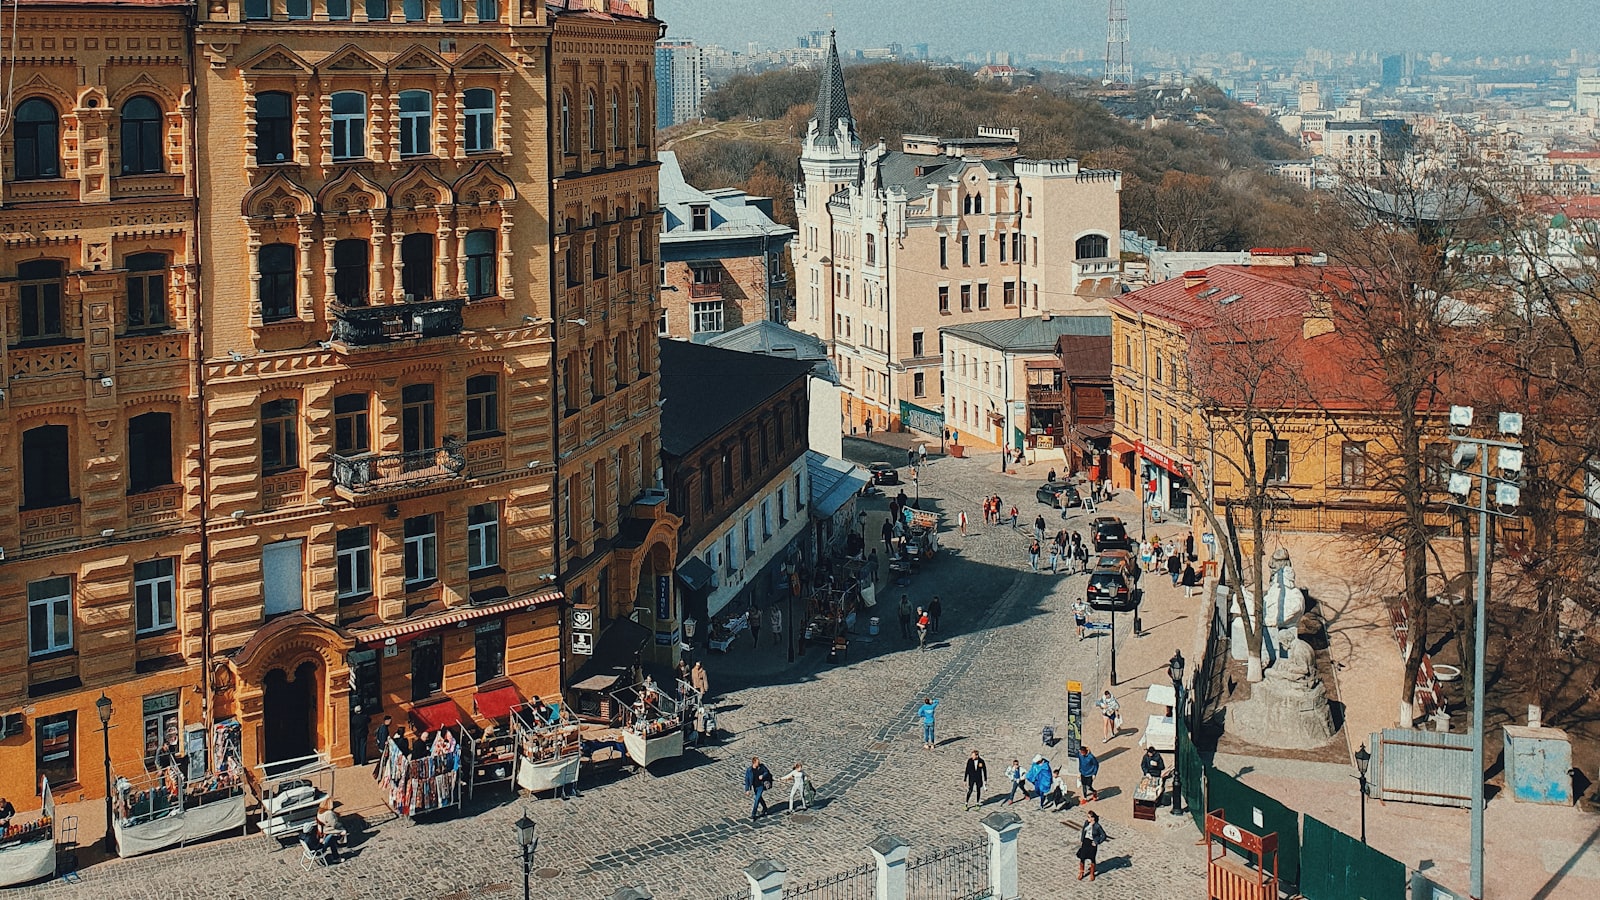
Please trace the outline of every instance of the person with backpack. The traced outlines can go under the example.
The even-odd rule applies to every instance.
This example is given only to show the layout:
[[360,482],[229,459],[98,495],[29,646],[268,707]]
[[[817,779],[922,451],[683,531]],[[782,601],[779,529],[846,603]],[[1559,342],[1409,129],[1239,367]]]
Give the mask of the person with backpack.
[[1079,861],[1078,880],[1084,879],[1085,864],[1087,864],[1088,878],[1091,882],[1096,879],[1096,858],[1099,845],[1107,839],[1106,832],[1100,824],[1098,815],[1093,811],[1088,811],[1081,832],[1081,842],[1077,854]]

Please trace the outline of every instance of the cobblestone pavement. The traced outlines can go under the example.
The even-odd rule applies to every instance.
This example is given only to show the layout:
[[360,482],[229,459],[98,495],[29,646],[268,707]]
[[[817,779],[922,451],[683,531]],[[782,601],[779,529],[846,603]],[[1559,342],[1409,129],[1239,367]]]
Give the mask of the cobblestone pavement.
[[[365,819],[351,859],[305,874],[294,850],[273,852],[259,836],[229,839],[86,868],[81,886],[47,884],[20,890],[19,896],[161,897],[398,898],[491,896],[515,891],[521,873],[511,823],[526,809],[540,827],[535,897],[604,898],[623,885],[645,886],[661,899],[711,900],[747,890],[742,868],[763,856],[785,864],[794,883],[868,863],[867,843],[890,832],[911,843],[914,854],[981,838],[980,817],[1000,808],[995,797],[976,811],[963,807],[962,766],[971,748],[984,753],[995,789],[1009,760],[1042,752],[1075,774],[1062,745],[1046,751],[1039,742],[1041,725],[1065,731],[1064,679],[1083,680],[1088,703],[1106,678],[1107,640],[1076,641],[1068,611],[1085,578],[1028,572],[1026,524],[1042,509],[1031,496],[1039,478],[1003,477],[993,456],[938,460],[923,469],[922,505],[969,512],[968,537],[946,527],[943,553],[905,588],[885,590],[883,633],[853,642],[848,661],[833,666],[814,650],[789,664],[778,647],[741,644],[707,662],[726,738],[648,773],[585,771],[583,796],[568,802],[485,796],[454,818],[408,825],[379,810],[354,808],[339,789],[347,820]],[[1075,838],[1082,811],[1044,812],[1031,801],[1010,807],[1025,820],[1020,840],[1022,892],[1031,900],[1067,896],[1141,898],[1192,893],[1202,883],[1204,855],[1185,816],[1133,823],[1129,793],[1140,753],[1130,732],[1101,748],[1098,720],[1084,727],[1104,762],[1098,807],[1112,839],[1102,849],[1101,877],[1093,884],[1076,881]],[[772,815],[752,824],[741,775],[750,755],[760,755],[778,774],[800,759],[818,781],[820,802],[808,816]],[[1178,615],[1153,630],[1158,639],[1133,640],[1127,616],[1119,617],[1121,696],[1131,724],[1147,712],[1141,695],[1175,646],[1190,647],[1189,625]],[[945,608],[941,631],[925,653],[900,637],[891,607],[903,590],[918,604],[939,593]],[[979,498],[993,491],[1023,511],[1023,531],[980,525]],[[924,751],[914,712],[925,695],[940,698],[937,749]],[[846,453],[860,459],[893,458],[894,450],[847,439]],[[885,505],[869,502],[868,536],[876,536]],[[345,785],[368,777],[361,770],[339,775]],[[778,809],[787,792],[768,795]]]

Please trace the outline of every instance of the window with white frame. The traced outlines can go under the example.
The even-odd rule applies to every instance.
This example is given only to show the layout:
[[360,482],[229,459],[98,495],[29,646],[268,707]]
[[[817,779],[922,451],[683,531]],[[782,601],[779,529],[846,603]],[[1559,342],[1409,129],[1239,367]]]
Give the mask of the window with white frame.
[[430,514],[405,519],[404,531],[405,584],[408,589],[431,582],[437,578],[437,548],[436,517]]
[[371,593],[372,549],[371,530],[368,526],[339,530],[336,535],[336,596],[340,600],[364,596]]
[[28,583],[29,655],[35,656],[72,649],[72,605],[71,601],[72,579],[68,576],[61,576]]
[[145,634],[167,630],[175,627],[175,562],[171,557],[135,563],[134,568],[134,585],[136,624],[136,633]]
[[339,91],[331,96],[332,116],[332,152],[334,160],[345,160],[365,157],[366,115],[366,94],[355,91]]
[[400,152],[403,157],[421,156],[431,154],[432,118],[432,97],[429,92],[420,90],[408,90],[399,92],[400,138]]
[[464,91],[465,141],[465,149],[468,153],[493,151],[496,145],[494,132],[495,114],[495,91],[485,88],[472,88]]
[[724,305],[722,299],[692,303],[692,333],[719,333],[723,331],[724,323]]
[[498,566],[499,546],[499,505],[491,502],[472,506],[468,510],[468,572],[486,570]]

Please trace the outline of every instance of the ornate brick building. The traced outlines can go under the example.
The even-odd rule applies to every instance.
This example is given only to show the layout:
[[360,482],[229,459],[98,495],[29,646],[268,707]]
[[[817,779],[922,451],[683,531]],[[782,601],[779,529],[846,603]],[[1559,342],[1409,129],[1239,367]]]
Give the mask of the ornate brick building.
[[[509,686],[524,695],[559,691],[564,676],[563,592],[618,616],[633,607],[631,586],[671,572],[676,522],[652,496],[630,502],[656,481],[659,423],[654,380],[652,51],[659,29],[648,0],[568,0],[552,3],[439,0],[221,0],[200,5],[24,4],[16,114],[3,142],[4,443],[0,452],[0,532],[0,600],[0,638],[30,650],[0,665],[0,709],[27,712],[22,733],[4,739],[0,792],[25,796],[44,772],[99,794],[95,755],[80,758],[102,689],[115,703],[112,758],[119,771],[137,766],[146,738],[238,720],[246,765],[315,752],[348,761],[367,714],[403,717],[418,706],[470,719],[479,689]],[[577,244],[595,263],[569,284]]]

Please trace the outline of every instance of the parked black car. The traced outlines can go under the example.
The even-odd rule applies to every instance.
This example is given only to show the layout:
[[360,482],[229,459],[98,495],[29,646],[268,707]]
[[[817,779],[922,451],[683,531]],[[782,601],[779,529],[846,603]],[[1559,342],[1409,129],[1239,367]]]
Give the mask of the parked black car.
[[1074,484],[1066,482],[1050,482],[1039,486],[1036,490],[1036,499],[1040,502],[1055,508],[1082,506],[1080,497]]
[[897,469],[889,463],[884,461],[878,461],[869,464],[868,468],[874,482],[879,485],[888,484],[900,484],[901,482]]
[[1139,597],[1135,589],[1137,578],[1137,569],[1127,551],[1117,550],[1108,550],[1101,553],[1091,574],[1087,587],[1087,601],[1091,608],[1098,610],[1131,611],[1137,606]]
[[1092,530],[1091,536],[1093,548],[1096,552],[1112,549],[1119,550],[1132,550],[1133,546],[1122,520],[1115,517],[1105,516],[1094,519],[1091,526]]

